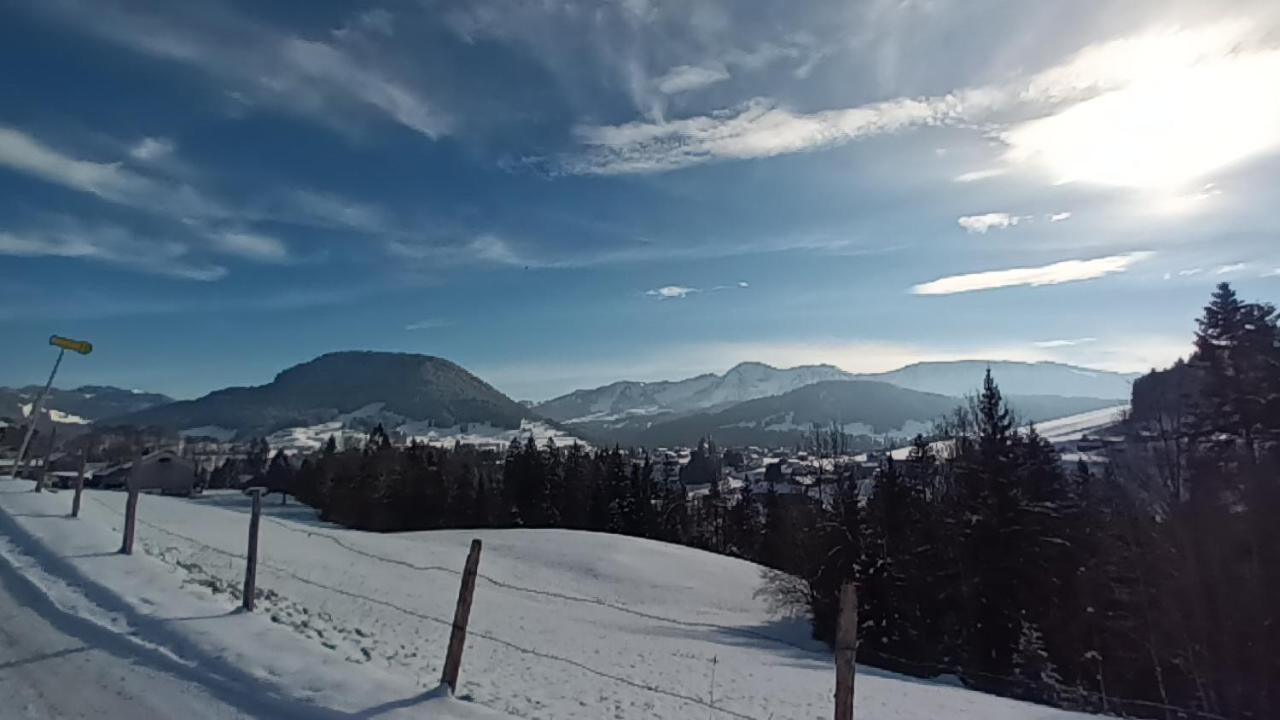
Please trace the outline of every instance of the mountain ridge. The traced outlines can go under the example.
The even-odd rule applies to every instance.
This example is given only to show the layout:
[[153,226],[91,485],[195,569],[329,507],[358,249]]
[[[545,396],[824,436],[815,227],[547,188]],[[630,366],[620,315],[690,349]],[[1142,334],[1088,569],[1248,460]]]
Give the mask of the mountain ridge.
[[[722,409],[686,414],[669,413],[661,415],[579,423],[572,426],[587,436],[610,442],[656,447],[690,444],[700,437],[711,436],[724,445],[753,445],[767,447],[795,446],[811,433],[814,424],[828,430],[834,423],[862,449],[870,448],[878,438],[895,437],[901,440],[930,431],[934,422],[962,404],[964,398],[903,388],[880,380],[832,380],[810,384],[782,394],[745,401]],[[1038,422],[1118,405],[1115,399],[1012,394],[1004,396],[1020,422]]]
[[484,422],[502,428],[520,427],[520,421],[535,414],[457,364],[440,357],[422,354],[369,351],[341,351],[328,353],[279,371],[272,381],[262,385],[224,388],[192,400],[185,400],[105,419],[112,424],[153,425],[177,429],[213,427],[233,429],[243,434],[263,434],[291,426],[308,426],[330,421],[374,405],[389,416],[445,426]]
[[723,374],[705,373],[681,380],[637,381],[620,380],[597,388],[580,389],[533,405],[534,410],[553,420],[569,423],[609,421],[638,416],[703,412],[736,403],[781,394],[805,385],[828,380],[867,380],[887,382],[908,389],[959,397],[979,389],[984,371],[989,367],[1006,393],[1025,395],[1049,395],[1104,398],[1128,401],[1133,381],[1139,374],[1118,373],[1051,361],[1028,362],[997,360],[922,361],[881,373],[851,373],[829,364],[777,368],[765,363],[750,361],[736,364]]

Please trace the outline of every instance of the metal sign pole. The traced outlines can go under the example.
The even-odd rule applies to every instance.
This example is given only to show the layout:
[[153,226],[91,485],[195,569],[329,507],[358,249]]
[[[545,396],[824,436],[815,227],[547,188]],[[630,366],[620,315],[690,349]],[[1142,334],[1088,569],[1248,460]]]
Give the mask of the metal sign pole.
[[53,368],[45,385],[33,402],[26,434],[20,448],[14,464],[14,480],[18,477],[25,468],[23,464],[44,399],[50,389],[55,376],[65,353],[65,348],[61,348],[53,366]]

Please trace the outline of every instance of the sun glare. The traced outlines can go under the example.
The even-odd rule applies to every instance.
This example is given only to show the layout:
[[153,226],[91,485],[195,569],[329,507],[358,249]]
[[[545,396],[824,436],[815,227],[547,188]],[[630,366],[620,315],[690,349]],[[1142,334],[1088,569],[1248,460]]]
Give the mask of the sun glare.
[[[1007,145],[1006,161],[1038,165],[1058,183],[1082,182],[1174,193],[1198,186],[1212,173],[1280,146],[1280,50],[1227,53],[1208,60],[1200,56],[1189,62],[1164,64],[1155,72],[1150,62],[1143,62],[1143,44],[1130,44],[1136,70],[1126,85],[1075,104],[1055,114],[1016,125],[1000,136]],[[1165,46],[1156,42],[1153,50]]]

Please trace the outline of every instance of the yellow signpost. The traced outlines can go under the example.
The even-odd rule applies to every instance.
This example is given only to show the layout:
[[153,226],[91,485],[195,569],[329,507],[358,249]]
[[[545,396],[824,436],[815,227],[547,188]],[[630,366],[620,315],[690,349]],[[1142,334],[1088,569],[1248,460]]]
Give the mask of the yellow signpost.
[[55,335],[49,338],[49,343],[64,350],[70,350],[85,355],[89,354],[93,348],[92,344],[87,341],[75,340]]
[[[49,344],[60,348],[59,353],[56,359],[49,377],[44,387],[32,403],[25,435],[14,463],[13,479],[19,478],[26,469],[24,461],[42,408],[43,402],[50,389],[65,352],[69,350],[84,355],[88,355],[94,347],[89,342],[52,335],[49,340]],[[35,487],[36,492],[42,491],[43,471]]]

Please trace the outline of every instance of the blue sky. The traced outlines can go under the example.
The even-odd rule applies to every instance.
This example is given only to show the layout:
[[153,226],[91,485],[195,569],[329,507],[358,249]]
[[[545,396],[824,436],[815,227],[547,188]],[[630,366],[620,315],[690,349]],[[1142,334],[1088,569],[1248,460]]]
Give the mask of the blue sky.
[[51,332],[92,340],[97,351],[65,362],[59,384],[108,383],[191,397],[225,385],[265,383],[280,369],[330,350],[371,348],[437,354],[459,362],[515,397],[537,399],[613,380],[675,378],[755,360],[782,365],[827,362],[855,371],[883,370],[917,360],[971,358],[1043,359],[1138,371],[1185,354],[1197,313],[1217,280],[1232,280],[1247,297],[1275,300],[1280,288],[1280,219],[1273,210],[1280,173],[1280,9],[1272,2],[906,0],[853,2],[701,0],[236,3],[164,3],[33,0],[0,9],[0,275],[0,384],[40,382],[52,359]]

